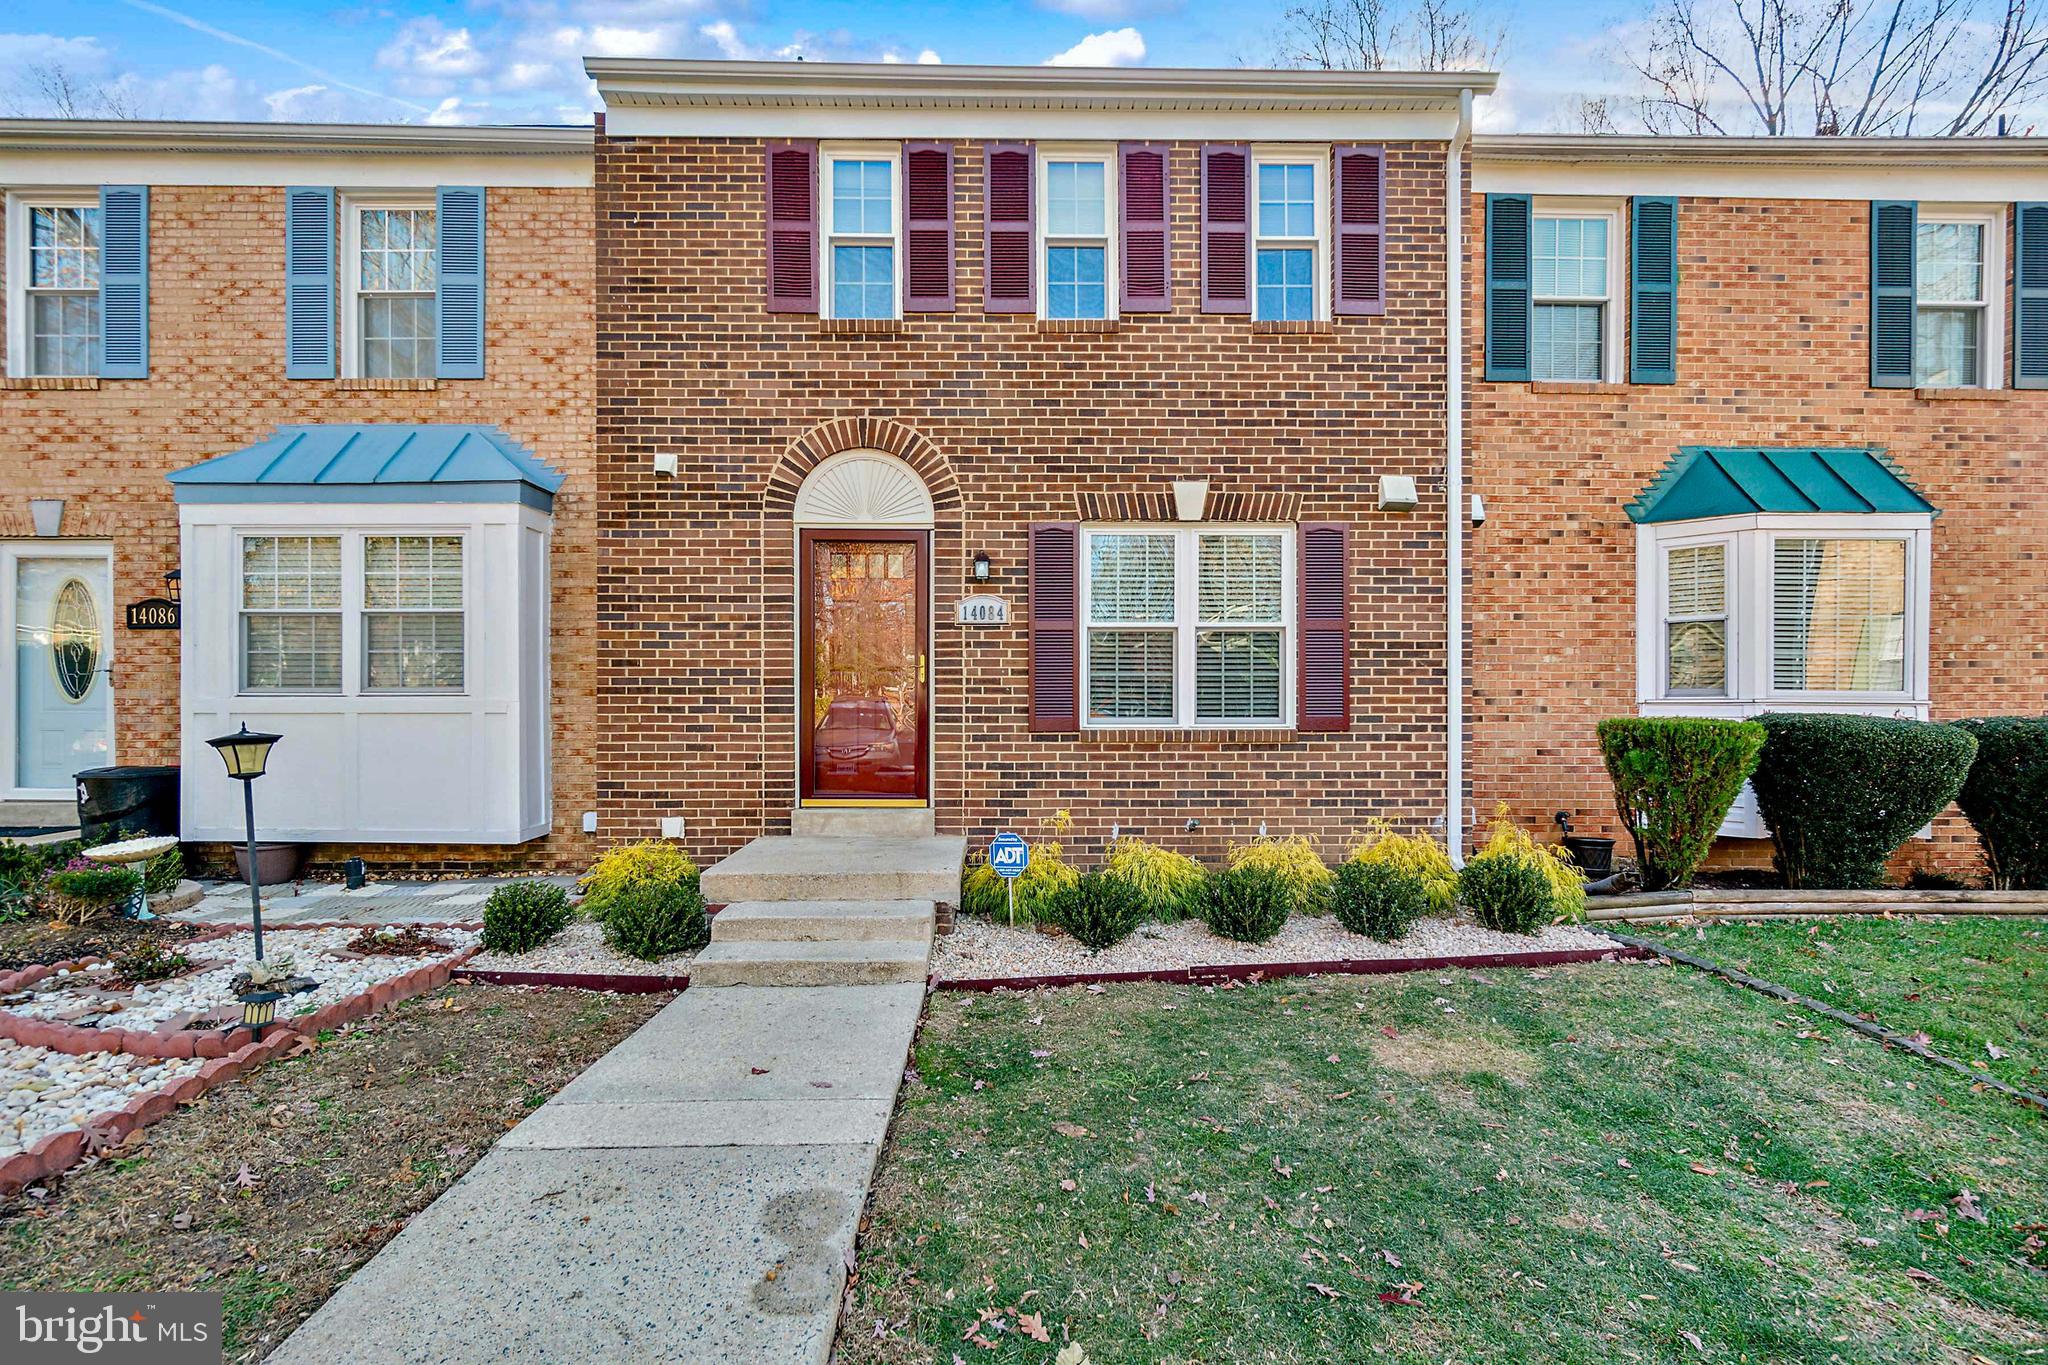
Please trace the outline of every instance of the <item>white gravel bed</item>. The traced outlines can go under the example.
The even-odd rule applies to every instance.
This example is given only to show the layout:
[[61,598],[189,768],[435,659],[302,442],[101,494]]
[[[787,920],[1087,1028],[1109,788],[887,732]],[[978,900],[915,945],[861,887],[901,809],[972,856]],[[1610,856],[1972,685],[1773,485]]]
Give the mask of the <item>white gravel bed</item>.
[[[70,1022],[85,1026],[155,1031],[166,1026],[187,1027],[239,1017],[240,1007],[231,985],[233,977],[253,960],[253,936],[242,932],[214,940],[180,946],[178,950],[204,969],[164,981],[141,983],[126,991],[110,988],[115,969],[107,963],[46,979],[28,1000],[3,1006],[21,1016]],[[448,953],[423,956],[346,955],[342,949],[361,927],[303,930],[269,930],[265,936],[266,957],[274,962],[289,955],[294,973],[318,980],[317,989],[286,997],[277,1006],[280,1020],[313,1012],[328,1004],[366,992],[381,983],[464,950],[477,941],[474,930],[434,929],[431,935],[449,946]]]
[[484,952],[464,963],[466,969],[513,971],[631,975],[685,975],[696,952],[677,953],[650,963],[615,951],[603,942],[602,926],[590,921],[573,921],[549,941],[523,954]]
[[1466,920],[1424,918],[1399,942],[1388,944],[1346,931],[1334,918],[1293,917],[1271,941],[1254,946],[1215,936],[1199,921],[1144,925],[1123,942],[1093,954],[1075,940],[965,915],[958,917],[953,934],[937,937],[932,970],[943,980],[1172,969],[1201,966],[1340,960],[1399,959],[1618,948],[1614,941],[1575,926],[1551,926],[1535,937],[1490,931]]
[[201,1069],[203,1059],[162,1060],[101,1052],[74,1056],[0,1039],[0,1160],[18,1154],[48,1135],[84,1126],[94,1116],[120,1108],[139,1095],[167,1086]]

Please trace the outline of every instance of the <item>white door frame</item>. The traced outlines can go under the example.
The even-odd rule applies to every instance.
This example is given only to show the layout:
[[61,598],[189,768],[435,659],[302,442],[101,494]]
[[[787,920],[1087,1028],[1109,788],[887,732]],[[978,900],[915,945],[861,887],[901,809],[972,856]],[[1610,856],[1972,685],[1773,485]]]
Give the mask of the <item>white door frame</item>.
[[4,756],[4,800],[69,800],[75,797],[75,788],[32,788],[19,785],[18,717],[19,707],[16,644],[19,563],[25,559],[72,559],[96,561],[107,566],[107,599],[101,604],[103,641],[101,668],[106,671],[107,765],[116,764],[115,732],[113,582],[112,547],[106,543],[44,540],[0,541],[0,642],[4,642],[7,658],[0,682],[0,756]]

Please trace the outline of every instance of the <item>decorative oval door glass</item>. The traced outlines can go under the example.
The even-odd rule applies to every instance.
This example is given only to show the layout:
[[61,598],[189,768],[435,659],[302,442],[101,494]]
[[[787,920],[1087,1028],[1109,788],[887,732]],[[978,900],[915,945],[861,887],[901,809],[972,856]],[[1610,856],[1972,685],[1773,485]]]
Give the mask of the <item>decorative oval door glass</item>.
[[79,579],[73,578],[63,584],[56,595],[50,635],[50,650],[58,684],[65,696],[75,702],[84,699],[90,690],[99,664],[101,644],[98,609],[89,588]]

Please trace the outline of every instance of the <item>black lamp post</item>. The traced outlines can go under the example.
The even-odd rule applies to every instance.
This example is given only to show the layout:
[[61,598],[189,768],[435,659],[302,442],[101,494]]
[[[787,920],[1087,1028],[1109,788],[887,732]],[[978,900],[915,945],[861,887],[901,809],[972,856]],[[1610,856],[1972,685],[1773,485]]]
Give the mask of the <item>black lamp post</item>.
[[244,784],[247,839],[248,882],[250,886],[255,959],[259,962],[264,958],[260,908],[260,876],[258,870],[252,782],[264,774],[269,750],[282,736],[274,733],[251,732],[245,722],[238,732],[207,741],[222,755],[230,776]]

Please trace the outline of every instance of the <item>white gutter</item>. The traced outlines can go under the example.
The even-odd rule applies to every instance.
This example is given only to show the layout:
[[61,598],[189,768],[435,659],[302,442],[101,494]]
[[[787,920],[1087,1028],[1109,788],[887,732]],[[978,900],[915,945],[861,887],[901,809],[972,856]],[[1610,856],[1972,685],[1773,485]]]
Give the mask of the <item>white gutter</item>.
[[1464,437],[1463,262],[1466,207],[1463,189],[1463,153],[1472,131],[1473,90],[1461,90],[1458,127],[1447,148],[1446,161],[1446,425],[1446,845],[1454,868],[1464,865],[1464,650],[1463,544],[1465,507],[1463,445]]

